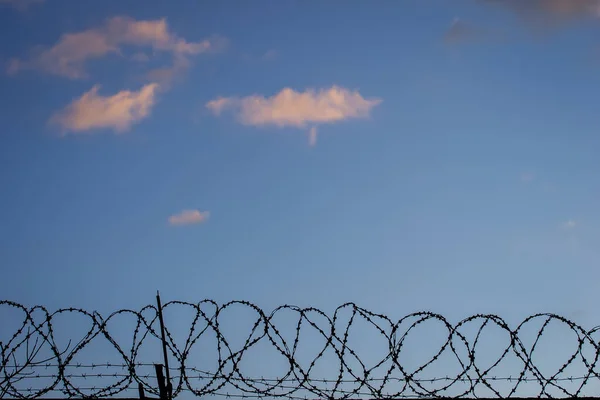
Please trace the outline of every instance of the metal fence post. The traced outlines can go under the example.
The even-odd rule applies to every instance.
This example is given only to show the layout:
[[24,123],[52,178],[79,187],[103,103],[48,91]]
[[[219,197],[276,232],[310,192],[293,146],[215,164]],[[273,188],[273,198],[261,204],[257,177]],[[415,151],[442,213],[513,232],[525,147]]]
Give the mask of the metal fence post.
[[141,382],[138,382],[138,386],[139,398],[140,400],[144,400],[146,399],[143,386]]
[[163,374],[162,367],[164,367],[160,364],[154,364],[157,379],[158,383],[160,400],[168,400],[167,391],[165,385],[165,378]]
[[[162,311],[162,308],[159,291],[157,291],[157,308],[161,331],[161,335],[165,372],[165,378],[161,378],[159,378],[159,386],[161,381],[163,386],[164,392],[164,398],[161,393],[161,400],[172,400],[172,385],[170,379],[170,373],[168,361],[167,350],[167,345],[165,335],[165,329]],[[158,378],[158,367],[155,365]],[[162,368],[160,374],[162,377]],[[166,378],[166,386],[165,383],[165,379]]]

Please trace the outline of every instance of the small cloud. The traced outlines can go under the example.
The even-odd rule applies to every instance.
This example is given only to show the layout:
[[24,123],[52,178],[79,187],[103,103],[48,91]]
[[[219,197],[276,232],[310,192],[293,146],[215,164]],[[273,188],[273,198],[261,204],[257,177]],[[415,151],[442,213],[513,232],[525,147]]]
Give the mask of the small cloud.
[[577,225],[576,221],[572,219],[570,219],[564,223],[563,226],[566,229],[574,229]]
[[41,3],[45,0],[0,0],[0,5],[7,5],[19,11],[25,11],[32,5]]
[[455,18],[451,25],[444,35],[444,41],[449,44],[454,44],[477,39],[481,38],[485,34],[482,30],[475,27],[465,22],[458,18]]
[[521,182],[525,183],[529,183],[535,180],[536,178],[536,174],[532,172],[525,172],[521,174],[520,178]]
[[63,133],[70,132],[74,133],[105,128],[112,129],[118,133],[122,133],[130,129],[132,125],[148,117],[155,103],[155,95],[159,84],[152,83],[144,86],[138,91],[123,90],[112,96],[103,96],[99,94],[100,85],[93,86],[90,90],[74,101],[63,110],[54,115],[49,122],[58,125],[63,129]]
[[173,226],[177,226],[194,224],[203,223],[209,218],[210,214],[208,211],[190,210],[185,210],[177,214],[170,216],[168,220],[169,224]]

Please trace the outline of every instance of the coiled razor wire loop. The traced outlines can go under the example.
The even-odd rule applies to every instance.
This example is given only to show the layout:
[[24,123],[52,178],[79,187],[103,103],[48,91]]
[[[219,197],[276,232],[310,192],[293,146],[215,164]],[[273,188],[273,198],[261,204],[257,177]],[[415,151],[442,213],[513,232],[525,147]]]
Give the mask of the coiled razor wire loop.
[[[527,317],[512,330],[500,316],[476,314],[452,325],[443,316],[429,312],[412,313],[396,321],[349,303],[338,307],[331,318],[319,309],[282,305],[268,314],[254,304],[243,301],[233,301],[220,305],[210,299],[195,303],[174,301],[164,304],[163,310],[183,309],[193,314],[190,325],[185,327],[186,339],[178,342],[174,337],[181,333],[181,328],[166,327],[166,342],[172,369],[173,397],[189,392],[196,396],[319,398],[327,399],[424,397],[431,398],[477,397],[478,392],[484,388],[489,397],[514,397],[523,386],[534,383],[539,390],[530,397],[562,398],[586,396],[583,389],[591,387],[596,395],[600,394],[600,343],[597,339],[600,327],[587,330],[567,319],[554,314],[538,314]],[[0,301],[0,312],[8,310],[21,314],[23,319],[14,332],[3,332],[0,320],[0,398],[32,399],[59,392],[66,397],[109,397],[135,390],[140,383],[148,393],[158,394],[155,374],[139,372],[145,368],[149,371],[153,361],[161,360],[158,352],[153,353],[154,360],[149,361],[140,351],[145,342],[160,339],[156,307],[150,305],[138,310],[119,310],[105,317],[82,309],[70,308],[50,312],[43,306],[28,308],[12,301]],[[545,373],[532,361],[539,341],[553,323],[561,325],[575,335],[576,341],[573,351],[552,374]],[[434,321],[448,331],[446,340],[430,359],[416,368],[409,368],[401,352],[407,348],[406,340],[418,326]],[[351,344],[351,330],[360,320],[382,337],[388,352],[376,361],[367,362]],[[249,360],[251,349],[265,345],[282,357],[287,366],[273,377],[246,376],[242,371],[241,363],[261,364],[262,358]],[[224,311],[240,306],[256,317],[240,348],[236,350],[226,336],[222,324]],[[509,339],[508,344],[497,349],[500,355],[486,368],[477,363],[476,350],[487,326],[499,330]],[[57,320],[66,315],[74,319],[83,318],[88,329],[77,341],[62,345],[56,340]],[[191,356],[194,345],[211,336],[216,349],[213,369],[197,368]],[[76,360],[85,349],[99,343],[115,350],[118,361],[99,359],[82,363]],[[424,371],[448,355],[458,367],[456,375],[423,378]],[[307,363],[303,358],[301,332],[309,330],[320,339],[319,352]],[[131,347],[122,346],[119,335],[111,333],[110,322],[125,317],[133,329],[125,334],[131,341]],[[295,315],[292,338],[277,327],[276,318],[283,313]],[[519,362],[508,377],[497,377],[494,370],[509,356]],[[328,359],[338,378],[322,379],[315,377],[318,364]],[[531,346],[526,346],[519,336],[534,323],[541,323]],[[466,326],[478,324],[474,336],[463,333]],[[578,368],[578,376],[566,376],[574,368]],[[573,344],[557,343],[565,349]],[[212,355],[201,353],[200,357],[206,359]],[[498,382],[502,382],[504,389],[498,389]]]

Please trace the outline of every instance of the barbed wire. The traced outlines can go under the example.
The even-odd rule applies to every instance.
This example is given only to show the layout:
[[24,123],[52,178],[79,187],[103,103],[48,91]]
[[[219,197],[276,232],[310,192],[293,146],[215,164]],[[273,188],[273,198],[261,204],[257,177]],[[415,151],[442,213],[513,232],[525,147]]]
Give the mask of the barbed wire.
[[[319,309],[283,305],[268,313],[250,302],[234,301],[220,305],[210,299],[196,303],[174,301],[164,304],[161,311],[187,313],[190,323],[182,327],[178,317],[166,324],[165,332],[174,396],[216,396],[258,398],[266,397],[347,399],[354,398],[406,398],[513,397],[525,392],[531,397],[583,397],[600,393],[599,340],[600,326],[588,330],[557,314],[537,314],[527,317],[513,329],[499,316],[476,314],[451,325],[442,315],[429,312],[416,312],[395,320],[349,303],[339,306],[330,317]],[[107,316],[77,308],[67,308],[50,312],[43,306],[27,307],[11,301],[0,301],[0,312],[17,312],[22,318],[1,318],[0,333],[0,398],[32,399],[59,392],[67,397],[108,397],[125,394],[141,386],[149,393],[158,394],[155,373],[148,372],[161,358],[156,346],[161,340],[157,307],[149,305],[139,310],[119,310]],[[418,329],[434,321],[443,340],[433,349],[409,345],[414,338],[425,340],[431,331],[418,333]],[[570,339],[561,336],[554,344],[556,351],[540,350],[542,336],[548,336],[551,323],[553,332],[570,332]],[[59,330],[71,330],[77,319],[87,324],[78,338],[74,333],[65,344],[61,342]],[[246,321],[235,313],[234,324],[228,324],[226,314],[239,307],[252,315],[246,332],[239,327]],[[367,330],[379,340],[383,351],[378,356],[366,346]],[[486,332],[505,338],[493,342],[494,357],[489,355],[490,349],[481,345]],[[270,365],[270,377],[242,372],[248,369],[260,370],[263,365]],[[567,356],[550,369],[548,360],[570,348]],[[79,361],[86,351],[92,351],[95,362]],[[416,354],[433,354],[423,362],[415,362]],[[541,352],[541,361],[534,361],[534,356]],[[60,321],[69,315],[67,327]],[[10,331],[8,322],[15,326],[15,331]],[[125,339],[130,341],[128,347],[122,344]],[[532,342],[526,345],[528,334]]]

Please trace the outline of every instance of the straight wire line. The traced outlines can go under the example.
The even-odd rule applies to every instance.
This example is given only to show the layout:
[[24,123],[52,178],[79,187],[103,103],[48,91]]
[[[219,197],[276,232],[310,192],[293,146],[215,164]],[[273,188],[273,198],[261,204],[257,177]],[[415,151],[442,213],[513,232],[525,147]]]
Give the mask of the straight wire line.
[[[73,364],[57,364],[45,363],[43,364],[37,364],[34,366],[39,368],[43,367],[45,368],[56,367],[83,368],[119,367],[121,368],[128,369],[131,365],[125,364],[108,363],[88,364],[79,364],[81,363]],[[131,366],[142,366],[152,367],[155,365],[152,363],[136,363]],[[28,365],[9,365],[9,366],[18,368],[22,368]],[[178,370],[175,368],[169,368],[172,370]]]
[[[289,378],[282,379],[272,378],[242,378],[230,377],[226,375],[214,375],[207,372],[205,375],[191,376],[186,375],[185,378],[190,379],[227,379],[231,381],[245,381],[257,383],[263,382],[268,383],[282,382],[283,383],[299,382],[302,380]],[[475,376],[471,378],[456,378],[448,377],[426,378],[418,378],[410,379],[394,377],[389,377],[386,381],[404,382],[408,381],[422,383],[444,381],[471,382],[481,378]],[[99,373],[95,374],[91,373],[83,374],[64,374],[64,378],[95,378],[118,377],[129,378],[130,374]],[[521,382],[539,382],[541,379],[533,378],[497,377],[483,377],[489,381],[516,381],[517,379]],[[327,383],[356,383],[357,380],[344,379],[340,380],[312,378],[310,382]],[[20,379],[34,379],[43,378],[56,379],[61,375],[24,374]],[[551,382],[579,381],[589,379],[587,376],[575,376],[573,377],[567,377],[550,379]],[[386,380],[385,378],[369,378],[365,382],[380,382]],[[149,379],[156,379],[157,375],[136,375],[140,378]],[[177,380],[183,376],[179,375],[175,375],[170,378]]]
[[[68,379],[79,378],[85,379],[90,378],[130,378],[130,374],[113,374],[107,373],[103,374],[102,373],[98,374],[67,374],[63,376]],[[30,379],[55,379],[60,377],[60,375],[52,375],[34,374],[29,375],[24,375],[19,378],[25,380]],[[156,376],[150,375],[138,375],[139,378],[148,379],[156,379]]]
[[[275,378],[263,378],[253,377],[237,378],[222,374],[215,374],[210,371],[189,367],[184,370],[197,373],[197,376],[189,375],[184,375],[188,379],[210,379],[214,378],[218,379],[241,380],[273,382],[295,382],[299,381],[298,379],[286,378],[282,380]],[[444,377],[426,378],[411,378],[410,381],[416,382],[457,381],[464,381],[466,382],[480,378],[476,375],[471,378],[455,378],[448,376]],[[540,381],[540,379],[532,377],[508,377],[498,376],[489,377],[483,376],[484,379],[492,381],[511,381],[518,380],[522,382],[527,382]],[[91,364],[87,365],[81,364],[64,366],[66,368],[87,368],[118,367],[125,370],[129,369],[129,366],[124,364],[109,364]],[[583,380],[593,378],[593,376],[570,376],[549,379],[554,382],[562,382]],[[109,377],[118,375],[111,373],[104,373],[89,374],[63,374],[66,378],[75,377]],[[36,377],[43,378],[56,378],[60,375],[41,375],[37,374],[33,375],[23,373],[23,379]],[[33,367],[30,369],[51,368],[58,368],[60,364],[44,364],[46,365]],[[337,382],[339,380],[332,380],[313,378],[310,381],[319,382]],[[135,366],[153,367],[155,364],[147,363],[137,363]],[[407,381],[407,378],[389,377],[388,380],[403,381]],[[368,378],[369,382],[383,381],[385,378]],[[142,375],[138,374],[139,377],[156,379],[156,375]],[[10,366],[16,369],[23,369],[28,367],[25,365]],[[357,382],[355,380],[347,380],[342,379],[339,382]],[[179,379],[182,375],[174,375],[170,378]],[[180,371],[178,368],[172,367],[170,371]],[[126,377],[130,375],[120,374],[119,377]]]

